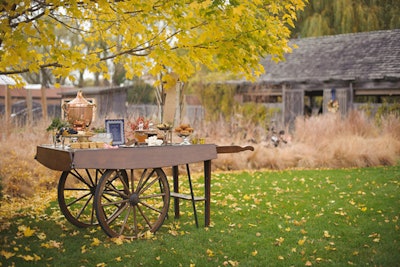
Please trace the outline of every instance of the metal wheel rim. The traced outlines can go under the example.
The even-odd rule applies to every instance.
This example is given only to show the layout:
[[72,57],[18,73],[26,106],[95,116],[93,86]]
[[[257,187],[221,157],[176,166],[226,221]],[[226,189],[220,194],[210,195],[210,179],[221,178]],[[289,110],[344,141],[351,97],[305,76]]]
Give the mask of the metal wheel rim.
[[145,236],[148,232],[155,233],[162,225],[167,215],[169,206],[169,187],[167,177],[162,169],[158,168],[154,169],[144,169],[137,178],[135,172],[131,170],[128,183],[123,182],[118,174],[111,170],[107,170],[100,179],[98,186],[96,190],[94,206],[99,224],[108,236],[113,237],[117,237],[122,236],[129,239],[136,239]]

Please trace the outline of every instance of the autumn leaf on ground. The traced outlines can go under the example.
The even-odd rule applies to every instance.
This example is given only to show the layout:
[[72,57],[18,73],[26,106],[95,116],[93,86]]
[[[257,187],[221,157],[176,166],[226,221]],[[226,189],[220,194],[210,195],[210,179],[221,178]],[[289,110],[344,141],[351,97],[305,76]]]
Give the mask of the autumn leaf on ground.
[[34,256],[28,255],[20,255],[16,256],[19,257],[25,260],[26,261],[37,261],[41,260],[41,257],[35,254],[32,255]]
[[119,237],[111,238],[111,241],[118,245],[122,245],[124,242],[124,236],[117,236]]
[[278,237],[280,238],[274,239],[277,241],[273,244],[276,246],[281,246],[281,245],[284,241],[285,239],[282,237]]
[[98,238],[93,238],[93,243],[92,241],[91,246],[99,246],[101,242]]
[[32,236],[35,232],[36,231],[32,229],[28,226],[29,227],[22,225],[18,227],[18,230],[23,233],[24,237],[28,237]]
[[325,230],[324,233],[324,237],[326,238],[330,238],[331,236],[328,231]]
[[306,238],[302,238],[304,239],[300,239],[298,242],[298,245],[302,246],[302,244],[303,246],[306,240]]
[[149,230],[147,231],[146,231],[142,237],[142,239],[152,239],[150,238],[154,237],[154,233],[153,233]]
[[40,232],[42,233],[38,233],[35,235],[39,238],[37,239],[44,240],[45,240],[47,236],[46,235],[44,232]]
[[239,262],[238,261],[228,260],[229,261],[224,261],[223,265],[226,266],[230,265],[228,266],[235,266],[233,267],[238,266],[239,266]]
[[41,247],[50,248],[59,248],[57,249],[61,248],[61,242],[53,241],[55,240],[51,240],[49,241],[41,244]]
[[367,236],[374,239],[372,241],[376,243],[379,243],[380,241],[380,234],[376,233],[372,233],[374,234],[369,234],[371,235]]
[[208,249],[207,248],[206,252],[209,257],[213,257],[214,256],[214,252],[212,250]]
[[14,256],[15,254],[16,253],[9,252],[2,250],[0,251],[0,255],[6,257],[4,258],[8,259]]

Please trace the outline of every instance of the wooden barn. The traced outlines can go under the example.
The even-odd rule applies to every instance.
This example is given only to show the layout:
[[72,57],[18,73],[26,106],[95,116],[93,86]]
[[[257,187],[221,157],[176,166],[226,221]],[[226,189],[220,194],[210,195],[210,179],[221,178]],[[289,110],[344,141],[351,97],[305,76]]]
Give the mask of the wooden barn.
[[[253,101],[279,107],[282,113],[282,120],[285,124],[293,122],[297,116],[309,113],[327,112],[328,103],[333,97],[338,101],[340,114],[345,114],[351,109],[356,107],[361,96],[367,96],[375,98],[378,103],[382,97],[389,96],[400,97],[400,29],[393,30],[369,32],[320,37],[295,39],[290,41],[291,46],[298,46],[285,56],[286,60],[277,64],[269,58],[262,59],[262,63],[266,72],[254,83],[242,81],[231,81],[236,87],[240,102]],[[319,104],[315,99],[320,99]]]

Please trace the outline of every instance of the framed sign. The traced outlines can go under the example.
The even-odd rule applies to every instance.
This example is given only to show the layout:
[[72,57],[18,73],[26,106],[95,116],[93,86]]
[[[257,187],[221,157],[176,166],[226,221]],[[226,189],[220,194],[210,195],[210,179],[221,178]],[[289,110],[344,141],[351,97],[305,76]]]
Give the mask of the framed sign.
[[107,133],[111,133],[113,138],[113,145],[121,145],[125,143],[124,130],[124,120],[122,119],[119,119],[115,120],[106,120],[105,123]]

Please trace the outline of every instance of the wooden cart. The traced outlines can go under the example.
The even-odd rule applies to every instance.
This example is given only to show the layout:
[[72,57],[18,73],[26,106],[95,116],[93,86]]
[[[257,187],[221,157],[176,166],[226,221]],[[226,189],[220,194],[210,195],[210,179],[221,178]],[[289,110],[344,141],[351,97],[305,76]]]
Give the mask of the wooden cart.
[[[159,229],[167,216],[171,197],[175,199],[174,207],[175,217],[179,217],[179,199],[187,199],[192,200],[197,225],[198,225],[195,207],[195,201],[204,201],[205,226],[209,226],[210,222],[211,176],[211,160],[217,158],[217,153],[233,153],[248,150],[253,150],[253,147],[225,146],[217,146],[213,144],[204,144],[200,145],[178,145],[131,147],[112,149],[65,149],[48,145],[37,146],[36,160],[45,166],[53,170],[62,171],[58,185],[58,202],[61,210],[68,221],[79,227],[86,227],[99,224],[107,235],[111,237],[139,238],[149,231],[153,233]],[[204,196],[194,196],[190,176],[189,163],[204,162]],[[179,181],[178,165],[185,165],[189,179],[191,195],[184,195],[179,193]],[[170,192],[167,176],[162,168],[172,167],[173,183],[173,192]]]

